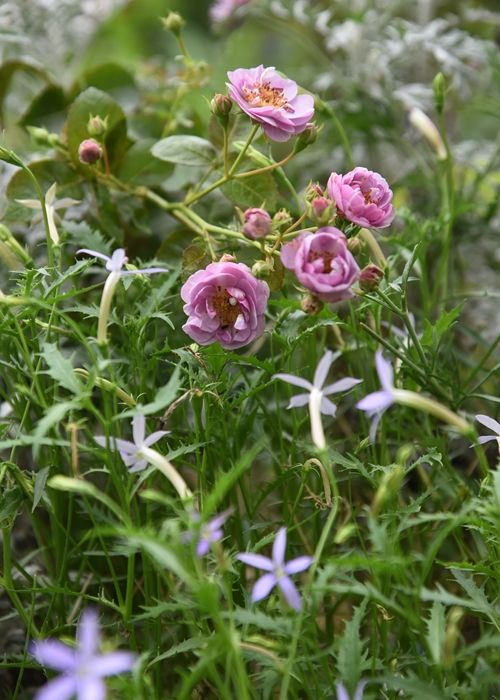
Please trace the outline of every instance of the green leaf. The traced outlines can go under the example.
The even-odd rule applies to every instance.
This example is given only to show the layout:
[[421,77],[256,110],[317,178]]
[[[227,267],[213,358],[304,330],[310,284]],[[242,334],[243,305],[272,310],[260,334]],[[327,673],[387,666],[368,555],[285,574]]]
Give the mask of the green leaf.
[[216,157],[216,150],[210,142],[197,136],[183,135],[178,135],[165,138],[155,143],[151,150],[152,155],[161,160],[177,164],[190,166],[211,165]]
[[277,207],[278,195],[278,189],[275,181],[273,177],[270,173],[264,173],[247,178],[231,180],[220,188],[226,197],[234,203],[242,208],[259,207],[263,206],[267,209],[273,210]]
[[149,186],[161,184],[168,177],[172,174],[174,167],[171,163],[166,162],[162,162],[157,159],[151,158],[151,148],[155,143],[155,139],[141,139],[131,146],[126,153],[118,173],[119,178],[124,182],[139,184],[145,186]]
[[367,600],[366,598],[361,605],[355,609],[352,619],[346,623],[344,632],[340,641],[339,650],[337,659],[339,674],[348,689],[352,695],[360,679],[366,657],[366,652],[363,652],[363,644],[360,633],[360,625],[366,610]]
[[430,617],[427,621],[427,641],[432,658],[435,664],[440,664],[442,659],[442,653],[444,645],[446,629],[445,624],[445,608],[443,604],[435,600],[431,609]]
[[108,129],[104,140],[111,165],[116,166],[121,161],[127,146],[127,130],[125,114],[119,104],[110,96],[104,92],[90,86],[78,96],[70,108],[66,125],[67,139],[69,154],[73,161],[83,168],[89,168],[79,163],[78,149],[81,142],[89,137],[87,127],[90,116],[98,116],[107,120]]
[[48,343],[44,343],[42,355],[49,368],[48,373],[59,385],[80,397],[84,392],[83,386],[75,374],[71,362],[60,352],[55,344]]
[[186,281],[190,275],[199,270],[205,268],[210,261],[210,257],[205,248],[197,244],[192,244],[185,248],[182,254],[182,266],[181,277],[182,281]]
[[50,467],[45,467],[37,472],[35,477],[34,486],[34,491],[32,511],[33,513],[41,499],[45,492],[45,488],[50,471]]
[[184,568],[175,554],[164,544],[154,537],[141,533],[132,533],[125,536],[128,543],[141,549],[148,553],[153,560],[161,567],[173,572],[179,578],[186,583],[190,584],[190,577],[188,573]]
[[153,401],[145,405],[138,405],[137,409],[132,409],[121,414],[120,418],[137,415],[139,413],[143,415],[150,415],[159,412],[175,400],[177,394],[181,388],[180,369],[181,369],[179,365],[177,365],[168,383],[158,391]]
[[33,451],[35,459],[37,459],[41,445],[41,438],[45,437],[53,426],[61,422],[65,415],[72,409],[77,407],[78,403],[75,401],[67,401],[53,404],[38,422],[33,434]]
[[74,493],[82,496],[86,496],[97,500],[107,506],[109,510],[115,514],[121,522],[125,522],[127,518],[116,503],[100,489],[84,479],[67,477],[62,475],[59,475],[52,478],[48,483],[48,487],[68,493]]
[[17,485],[11,488],[7,488],[0,492],[0,528],[12,528],[15,520],[21,511],[22,510],[23,494],[20,486]]

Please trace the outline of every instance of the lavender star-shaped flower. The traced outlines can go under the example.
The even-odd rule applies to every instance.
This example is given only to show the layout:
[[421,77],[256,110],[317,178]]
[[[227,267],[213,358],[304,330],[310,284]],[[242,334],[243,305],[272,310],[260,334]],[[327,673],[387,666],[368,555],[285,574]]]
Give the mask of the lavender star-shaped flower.
[[[196,553],[198,557],[202,557],[206,555],[210,549],[212,543],[222,540],[223,534],[222,526],[233,512],[233,508],[230,508],[225,511],[215,516],[202,525],[199,531],[194,529],[184,533],[183,538],[185,541],[189,542],[196,537],[198,537],[196,548]],[[195,523],[199,522],[201,515],[195,510],[190,517]]]
[[106,261],[105,267],[108,272],[118,272],[122,275],[147,274],[150,274],[168,271],[164,268],[153,267],[141,269],[129,270],[123,270],[123,268],[128,262],[128,258],[123,248],[119,248],[114,250],[111,257],[97,251],[90,249],[80,249],[75,253],[78,254],[83,253],[96,258]]
[[[47,191],[45,195],[45,207],[50,236],[53,243],[57,245],[59,242],[59,236],[55,220],[56,210],[70,207],[81,202],[71,198],[55,199],[56,194],[57,184],[53,183]],[[31,199],[16,199],[15,201],[31,209],[41,210],[42,206],[39,200]]]
[[284,561],[286,545],[286,528],[282,527],[278,532],[273,543],[272,559],[259,554],[245,553],[239,553],[236,558],[244,563],[256,568],[268,572],[258,579],[253,588],[251,598],[252,602],[257,602],[268,596],[272,589],[277,585],[280,589],[289,605],[296,611],[301,611],[301,599],[296,587],[289,576],[303,571],[309,568],[313,562],[313,558],[309,556],[302,556],[288,562]]
[[[343,683],[338,683],[336,686],[337,700],[351,700],[348,693]],[[368,681],[363,680],[359,682],[356,688],[355,693],[353,700],[363,700],[364,689]]]
[[487,428],[491,430],[495,434],[481,436],[477,439],[479,444],[484,444],[494,440],[496,440],[500,451],[500,423],[486,415],[482,414],[479,414],[475,416],[476,421]]
[[370,442],[374,442],[377,429],[380,421],[383,414],[395,401],[393,379],[393,370],[391,364],[383,356],[382,352],[378,350],[375,356],[375,362],[377,371],[382,388],[382,390],[369,394],[356,404],[357,408],[367,413],[368,417],[372,419],[369,435]]
[[[148,461],[143,454],[144,448],[149,448],[157,442],[164,436],[168,434],[168,431],[156,431],[147,437],[145,434],[145,419],[144,415],[135,415],[132,420],[132,424],[133,442],[117,438],[111,438],[111,442],[114,443],[115,447],[118,451],[122,460],[131,473],[142,471],[146,468]],[[95,436],[94,439],[100,446],[106,447],[107,442],[105,436]]]
[[91,609],[86,609],[81,616],[76,635],[77,648],[75,649],[55,639],[34,642],[31,646],[30,652],[42,666],[62,672],[60,676],[50,681],[36,693],[34,700],[67,700],[76,696],[77,700],[104,700],[106,696],[106,686],[102,678],[131,670],[136,658],[134,653],[119,651],[99,655],[100,633],[97,613]]
[[309,381],[295,375],[280,373],[273,375],[273,379],[280,379],[296,386],[306,389],[308,393],[299,394],[291,398],[288,409],[300,407],[309,404],[312,438],[316,446],[321,449],[325,447],[325,438],[320,414],[328,415],[334,417],[337,409],[336,405],[326,397],[333,394],[347,391],[363,380],[347,377],[325,387],[323,386],[331,366],[340,353],[334,355],[329,349],[323,356],[316,368],[312,385]]

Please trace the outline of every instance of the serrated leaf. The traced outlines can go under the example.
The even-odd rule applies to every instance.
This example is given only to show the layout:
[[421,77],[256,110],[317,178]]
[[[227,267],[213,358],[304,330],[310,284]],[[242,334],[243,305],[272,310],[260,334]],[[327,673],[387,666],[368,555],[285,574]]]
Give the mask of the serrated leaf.
[[34,491],[33,500],[32,511],[33,513],[44,494],[46,485],[50,470],[50,467],[45,467],[36,473],[34,484]]
[[277,207],[278,195],[278,189],[275,181],[273,177],[270,173],[264,173],[243,179],[235,179],[230,181],[221,187],[221,190],[226,197],[234,203],[243,209],[263,206],[267,209],[273,210]]
[[362,664],[365,660],[365,655],[363,651],[363,644],[360,633],[360,625],[366,610],[367,600],[365,599],[361,605],[355,609],[352,619],[346,623],[344,632],[340,641],[337,659],[339,673],[341,678],[351,693],[353,693],[360,679],[363,668]]
[[78,406],[77,401],[66,401],[57,403],[51,406],[37,424],[37,425],[33,433],[33,451],[35,460],[38,456],[41,445],[41,439],[47,435],[47,434],[53,426],[61,422],[65,415],[72,409]]
[[42,355],[49,368],[48,373],[59,385],[80,397],[84,390],[82,385],[75,374],[71,362],[60,352],[55,344],[48,343],[44,343]]
[[137,409],[133,409],[121,414],[121,417],[125,417],[137,415],[139,413],[143,415],[149,415],[159,412],[175,400],[177,394],[181,388],[180,369],[181,369],[179,365],[177,365],[168,383],[158,391],[153,401],[147,404],[138,406]]
[[434,601],[431,610],[430,616],[427,622],[427,641],[432,658],[435,664],[440,664],[442,659],[442,654],[445,638],[446,631],[445,622],[445,607],[439,601]]
[[20,487],[17,485],[11,488],[7,488],[0,492],[0,528],[12,528],[15,520],[21,511],[22,509],[23,493]]
[[216,157],[216,151],[213,145],[208,141],[197,136],[185,135],[178,135],[164,138],[154,144],[151,150],[152,155],[161,160],[180,165],[192,166],[211,165]]

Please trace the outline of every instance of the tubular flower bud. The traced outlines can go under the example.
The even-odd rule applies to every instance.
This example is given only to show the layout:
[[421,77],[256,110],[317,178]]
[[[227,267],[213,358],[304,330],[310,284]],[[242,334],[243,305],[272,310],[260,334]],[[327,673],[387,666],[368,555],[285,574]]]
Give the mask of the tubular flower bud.
[[249,239],[260,239],[266,237],[271,230],[272,220],[270,216],[265,210],[258,208],[253,208],[245,210],[244,214],[244,221],[243,232]]
[[211,109],[214,115],[218,118],[221,123],[226,124],[228,119],[229,114],[232,108],[232,102],[230,98],[224,94],[218,93],[214,97],[211,101]]
[[106,116],[104,119],[99,116],[93,116],[91,115],[87,124],[87,131],[91,137],[100,137],[104,136],[108,129],[108,119]]
[[384,275],[383,271],[376,264],[369,264],[360,272],[359,283],[360,288],[364,291],[373,291],[377,289]]

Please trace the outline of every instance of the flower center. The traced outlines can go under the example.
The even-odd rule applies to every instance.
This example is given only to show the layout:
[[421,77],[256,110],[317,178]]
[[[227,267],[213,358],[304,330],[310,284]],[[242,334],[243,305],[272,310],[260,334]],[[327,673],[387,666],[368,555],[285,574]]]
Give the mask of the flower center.
[[218,318],[221,322],[221,326],[228,326],[234,324],[240,313],[240,306],[237,300],[232,296],[228,292],[223,286],[217,286],[214,294],[212,298],[212,302]]
[[286,575],[284,570],[281,566],[277,566],[273,572],[277,580],[281,579],[282,578]]
[[328,273],[332,271],[332,261],[335,257],[334,253],[326,251],[318,252],[319,251],[310,250],[308,257],[308,262],[314,262],[315,260],[322,259],[323,261],[323,273]]
[[282,88],[272,87],[269,81],[255,82],[252,87],[244,86],[242,89],[244,99],[254,107],[261,107],[270,106],[277,109],[282,108],[288,112],[293,112],[293,109],[286,99]]

